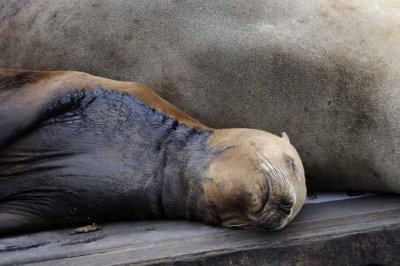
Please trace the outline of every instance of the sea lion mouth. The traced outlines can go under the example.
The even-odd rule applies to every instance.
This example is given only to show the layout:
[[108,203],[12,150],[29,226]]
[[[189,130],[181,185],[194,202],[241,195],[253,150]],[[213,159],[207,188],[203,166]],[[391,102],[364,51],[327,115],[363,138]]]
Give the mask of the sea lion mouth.
[[[265,193],[264,192],[261,196],[261,207],[256,211],[252,213],[255,215],[260,214],[266,207],[270,200],[270,195],[271,187],[268,178],[268,176],[264,176],[265,183],[264,184],[264,188],[266,188]],[[262,170],[261,168],[260,170]]]
[[[265,186],[268,192],[264,193],[263,200],[262,208],[255,213],[251,218],[253,222],[252,226],[258,229],[274,231],[283,228],[288,222],[290,217],[293,212],[294,205],[294,201],[290,200],[282,200],[273,198],[273,194],[271,180],[274,180],[275,176],[270,176],[277,172],[266,172],[265,169],[260,166],[261,170],[264,174]],[[268,159],[268,164],[272,165],[270,161]],[[277,168],[275,171],[279,171]]]

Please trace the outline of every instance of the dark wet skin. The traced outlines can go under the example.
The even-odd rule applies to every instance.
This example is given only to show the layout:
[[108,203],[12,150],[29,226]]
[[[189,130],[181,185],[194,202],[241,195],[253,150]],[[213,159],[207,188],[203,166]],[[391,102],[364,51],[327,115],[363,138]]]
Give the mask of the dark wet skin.
[[98,89],[88,92],[77,92],[61,96],[47,106],[46,110],[39,115],[31,126],[15,135],[13,139],[0,142],[0,235],[69,226],[85,225],[90,223],[128,219],[144,219],[175,218],[198,219],[203,215],[197,203],[201,194],[199,182],[201,178],[198,173],[202,172],[211,156],[207,144],[211,131],[199,131],[182,124],[153,109],[143,102],[132,96],[119,92]]

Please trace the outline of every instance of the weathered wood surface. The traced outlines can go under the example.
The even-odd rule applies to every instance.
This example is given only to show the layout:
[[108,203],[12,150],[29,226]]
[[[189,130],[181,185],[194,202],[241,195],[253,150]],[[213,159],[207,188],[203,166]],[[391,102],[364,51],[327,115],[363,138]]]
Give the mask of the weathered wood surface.
[[0,239],[0,265],[33,263],[43,265],[110,265],[133,264],[170,264],[255,265],[266,264],[295,265],[360,265],[373,264],[396,265],[400,264],[400,195],[382,195],[354,199],[306,205],[296,220],[283,230],[276,232],[232,230],[194,223],[179,221],[131,222],[102,225],[103,229],[92,233],[71,235],[72,229],[58,230],[4,238]]

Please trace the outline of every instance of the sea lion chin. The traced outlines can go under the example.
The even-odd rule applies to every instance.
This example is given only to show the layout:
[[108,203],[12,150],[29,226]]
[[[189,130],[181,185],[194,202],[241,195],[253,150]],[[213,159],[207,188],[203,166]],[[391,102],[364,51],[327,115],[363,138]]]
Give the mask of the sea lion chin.
[[141,84],[115,81],[78,72],[57,72],[10,70],[0,70],[0,235],[101,222],[132,219],[183,219],[196,220],[228,227],[253,227],[276,230],[286,225],[299,211],[305,199],[306,191],[303,166],[296,151],[285,134],[280,137],[263,131],[251,129],[211,129],[181,111]]

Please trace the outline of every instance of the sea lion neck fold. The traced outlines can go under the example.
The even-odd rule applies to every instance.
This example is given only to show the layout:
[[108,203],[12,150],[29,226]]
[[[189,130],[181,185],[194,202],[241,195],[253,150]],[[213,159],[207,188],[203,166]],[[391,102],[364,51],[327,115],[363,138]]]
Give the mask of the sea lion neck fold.
[[182,124],[179,124],[176,128],[169,136],[164,145],[164,151],[165,155],[163,168],[162,203],[166,216],[172,218],[200,219],[200,214],[197,209],[202,197],[202,191],[201,182],[203,182],[207,167],[211,157],[211,151],[208,146],[208,139],[212,132],[208,130],[204,131],[200,131]]

